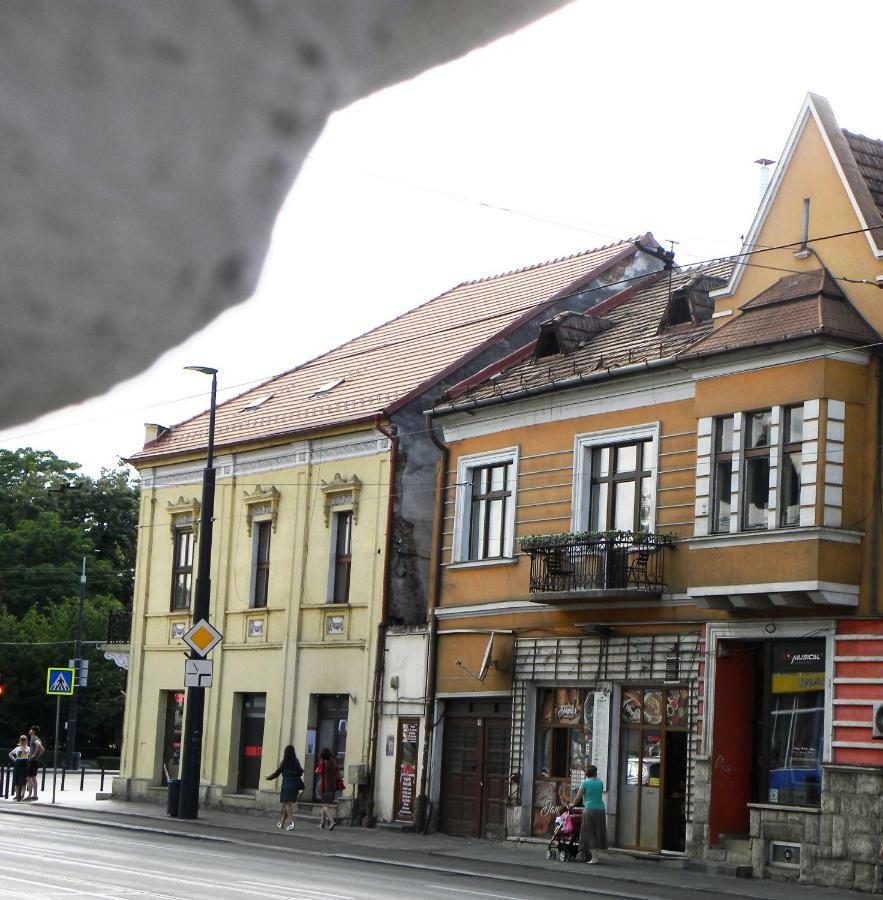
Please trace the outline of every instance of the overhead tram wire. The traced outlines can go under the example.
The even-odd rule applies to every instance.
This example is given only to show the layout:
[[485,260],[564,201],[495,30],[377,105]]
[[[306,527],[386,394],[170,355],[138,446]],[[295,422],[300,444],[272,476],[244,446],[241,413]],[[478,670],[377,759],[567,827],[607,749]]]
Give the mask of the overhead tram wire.
[[[683,267],[682,272],[718,263],[731,262],[795,274],[801,274],[800,270],[763,266],[757,263],[745,262],[743,257],[796,247],[807,244],[861,234],[883,229],[882,225],[824,235],[804,241],[796,241],[702,260]],[[407,344],[425,337],[433,336],[534,309],[540,303],[531,303],[513,309],[452,324],[443,328],[432,329],[422,333],[360,349],[351,353],[336,355],[333,361],[338,362]],[[131,408],[92,419],[68,423],[48,429],[11,435],[8,439],[9,443],[33,436],[107,420],[141,410],[150,409],[199,397],[202,393],[172,399],[147,406]],[[285,377],[291,372],[305,370],[319,364],[335,351],[327,353],[298,365],[287,371],[249,380],[223,388],[224,392],[249,385],[270,385],[274,381]],[[599,290],[622,285],[650,277],[656,273],[644,273],[599,285],[556,298],[560,301],[579,295],[585,295]],[[880,288],[883,286],[863,279],[853,279],[847,275],[832,275],[832,279],[849,283],[866,284]],[[461,283],[451,289],[517,273],[520,269],[512,272]],[[346,343],[351,343],[365,337],[370,331]],[[189,419],[197,418],[201,413],[197,413]],[[229,404],[235,397],[223,402]],[[274,420],[283,420],[277,416]]]

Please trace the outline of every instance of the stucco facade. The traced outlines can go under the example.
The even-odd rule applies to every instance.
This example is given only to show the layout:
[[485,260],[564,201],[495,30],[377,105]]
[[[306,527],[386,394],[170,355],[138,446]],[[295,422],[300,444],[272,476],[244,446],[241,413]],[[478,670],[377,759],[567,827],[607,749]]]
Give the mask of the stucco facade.
[[[224,454],[219,458],[212,560],[211,621],[225,636],[213,653],[215,679],[207,697],[202,776],[204,800],[213,805],[274,806],[278,787],[263,780],[276,766],[285,745],[292,742],[308,773],[316,763],[321,698],[337,697],[338,723],[348,800],[355,794],[348,776],[350,767],[367,765],[377,631],[381,610],[390,451],[388,439],[373,429]],[[197,513],[202,461],[196,456],[188,461],[142,468],[143,488],[129,686],[122,770],[113,790],[133,797],[162,793],[163,767],[177,762],[165,723],[170,696],[183,692],[183,658],[180,631],[190,625],[189,611],[170,608],[175,528],[187,528]],[[347,602],[329,602],[333,578],[335,516],[344,510],[352,514],[351,584]],[[267,606],[254,606],[255,536],[260,523],[269,522],[270,538]],[[245,751],[243,702],[252,703],[252,718],[263,719],[260,740],[247,745],[258,750]],[[245,752],[258,755],[260,782],[243,786]],[[307,796],[312,796],[311,780],[307,778]]]
[[[591,763],[605,782],[609,839],[614,846],[645,852],[674,852],[763,876],[871,890],[879,885],[877,790],[883,747],[872,719],[883,700],[880,552],[881,255],[872,239],[880,217],[857,192],[857,169],[844,176],[843,136],[824,100],[809,97],[735,269],[705,296],[688,298],[692,317],[672,314],[687,307],[688,273],[680,274],[666,300],[651,288],[601,313],[571,351],[567,322],[549,323],[548,340],[483,383],[456,388],[433,413],[448,446],[446,486],[439,514],[441,587],[435,614],[438,631],[433,793],[443,830],[472,835],[547,835]],[[633,321],[644,322],[626,341],[615,337]]]

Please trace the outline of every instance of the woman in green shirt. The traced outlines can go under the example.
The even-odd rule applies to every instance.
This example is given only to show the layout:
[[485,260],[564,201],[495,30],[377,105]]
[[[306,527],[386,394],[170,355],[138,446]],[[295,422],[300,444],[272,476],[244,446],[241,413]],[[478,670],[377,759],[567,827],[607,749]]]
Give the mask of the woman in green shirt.
[[575,805],[582,804],[584,808],[579,843],[579,851],[584,861],[593,864],[598,862],[598,850],[607,849],[606,820],[606,812],[602,797],[604,788],[603,782],[597,777],[597,767],[589,766],[575,801]]

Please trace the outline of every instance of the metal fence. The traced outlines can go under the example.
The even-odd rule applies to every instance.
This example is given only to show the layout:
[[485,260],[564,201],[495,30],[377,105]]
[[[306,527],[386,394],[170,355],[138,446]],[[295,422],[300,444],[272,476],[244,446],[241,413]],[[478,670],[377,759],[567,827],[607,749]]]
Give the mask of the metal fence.
[[[59,781],[59,791],[70,790],[85,791],[86,775],[98,775],[99,787],[99,792],[104,792],[106,780],[109,785],[113,777],[119,774],[118,769],[90,768],[83,766],[77,769],[72,769],[62,766],[57,770]],[[3,762],[0,766],[0,796],[7,800],[13,793],[13,764]],[[41,792],[46,790],[47,772],[51,783],[53,769],[51,765],[45,764],[38,767],[38,778]]]

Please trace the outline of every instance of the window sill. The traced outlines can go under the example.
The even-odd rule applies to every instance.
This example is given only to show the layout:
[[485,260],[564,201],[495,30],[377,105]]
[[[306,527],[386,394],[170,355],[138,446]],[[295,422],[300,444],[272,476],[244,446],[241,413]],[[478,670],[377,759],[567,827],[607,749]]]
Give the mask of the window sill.
[[683,541],[692,549],[698,549],[812,540],[826,540],[840,543],[859,544],[863,538],[865,533],[861,531],[815,526],[770,529],[755,529],[731,533],[716,533],[688,538]]
[[488,567],[506,565],[514,565],[518,563],[518,557],[507,557],[477,560],[471,560],[461,561],[444,564],[444,567],[448,569],[466,569]]
[[787,812],[794,812],[812,814],[819,814],[821,810],[820,806],[801,806],[781,804],[765,803],[747,803],[748,809],[755,809],[764,811]]

